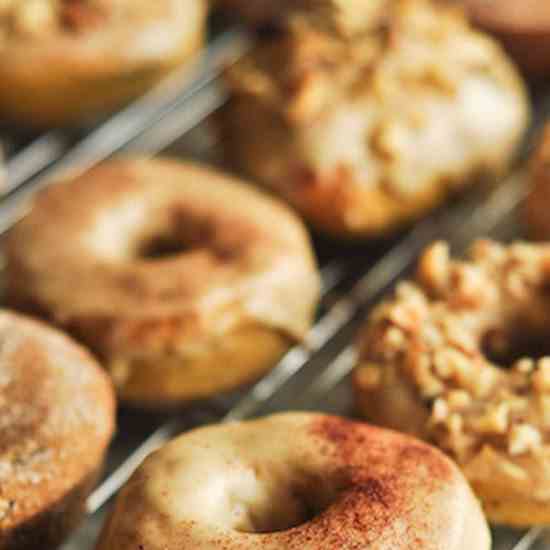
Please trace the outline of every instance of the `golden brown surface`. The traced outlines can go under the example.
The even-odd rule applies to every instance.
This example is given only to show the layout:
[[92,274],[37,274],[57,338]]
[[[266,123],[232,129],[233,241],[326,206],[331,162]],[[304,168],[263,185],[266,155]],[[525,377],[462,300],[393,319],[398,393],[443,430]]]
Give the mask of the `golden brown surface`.
[[[110,370],[123,396],[133,401],[170,404],[211,395],[249,381],[271,365],[294,342],[305,337],[317,304],[320,284],[308,237],[298,218],[282,204],[240,182],[208,169],[169,160],[115,160],[93,170],[71,182],[55,185],[39,195],[31,213],[7,237],[8,293],[14,303],[41,312],[76,334],[96,352]],[[148,249],[168,246],[167,256],[150,257]]]
[[478,503],[456,466],[437,450],[409,437],[336,417],[319,414],[287,413],[248,422],[212,426],[192,431],[176,439],[146,459],[121,492],[98,544],[98,550],[115,550],[192,548],[196,550],[353,550],[463,550],[466,546],[472,550],[489,550],[490,535]]
[[256,52],[230,70],[227,78],[234,96],[220,118],[228,162],[244,173],[270,187],[294,205],[316,227],[333,234],[347,236],[370,236],[384,233],[417,218],[443,201],[447,195],[484,175],[493,175],[506,169],[529,118],[526,95],[517,73],[494,41],[472,30],[459,12],[422,0],[399,0],[392,3],[385,20],[348,40],[323,31],[305,19],[295,19],[286,31],[266,41]]
[[2,310],[0,314],[0,549],[5,550],[31,550],[56,547],[76,525],[84,513],[84,501],[98,474],[114,428],[114,393],[107,377],[90,355],[62,334],[39,323]]
[[479,241],[473,248],[467,261],[452,260],[444,243],[434,244],[421,258],[416,281],[399,285],[395,296],[379,306],[368,319],[359,342],[360,364],[353,375],[358,412],[377,423],[420,436],[436,444],[456,460],[478,494],[491,521],[519,526],[550,522],[550,352],[548,328],[550,324],[550,246],[517,243],[507,247],[488,241]]
[[523,69],[530,75],[541,77],[550,74],[550,57],[548,53],[550,46],[550,3],[538,0],[498,0],[498,2],[485,0],[464,0],[473,20],[481,27],[495,34],[503,43]]
[[531,190],[526,202],[525,216],[530,236],[536,239],[546,241],[550,240],[550,125],[547,125],[544,130],[541,136],[540,142],[530,162],[530,178]]
[[188,59],[202,44],[205,30],[206,4],[205,0],[112,1],[102,0],[6,0],[0,4],[0,117],[34,126],[51,126],[81,122],[114,109],[143,93],[167,73]]

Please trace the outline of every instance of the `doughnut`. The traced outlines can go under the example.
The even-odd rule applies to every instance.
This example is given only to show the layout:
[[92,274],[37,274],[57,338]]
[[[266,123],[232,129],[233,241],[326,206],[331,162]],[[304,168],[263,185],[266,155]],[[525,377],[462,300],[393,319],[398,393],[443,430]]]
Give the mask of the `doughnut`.
[[550,201],[550,124],[546,124],[540,142],[533,155],[530,161],[529,172],[529,177],[531,185],[531,189],[525,203],[525,218],[530,236],[539,240],[550,240],[550,219],[549,215]]
[[342,36],[351,36],[380,21],[385,15],[385,11],[390,2],[386,0],[336,0],[280,0],[276,3],[271,0],[256,0],[252,2],[248,0],[217,0],[216,5],[229,14],[238,16],[254,27],[275,29],[287,27],[294,18],[298,17],[310,20],[324,29]]
[[3,0],[0,4],[0,117],[15,122],[37,127],[55,126],[79,123],[113,110],[143,93],[170,71],[190,58],[202,46],[206,16],[206,0],[94,0]]
[[550,57],[548,53],[550,46],[550,4],[537,0],[499,0],[497,10],[493,4],[485,0],[464,0],[466,6],[472,19],[476,24],[490,32],[503,42],[506,48],[522,68],[529,76],[538,77],[548,76],[550,72]]
[[407,436],[336,417],[311,413],[284,413],[252,421],[200,428],[181,436],[147,458],[123,489],[105,526],[96,550],[115,550],[192,548],[196,550],[353,550],[409,550],[413,548],[429,550],[490,550],[490,534],[478,503],[458,468],[438,450]]
[[235,169],[263,183],[292,203],[316,228],[332,235],[348,237],[379,236],[419,217],[476,178],[502,172],[509,163],[528,122],[529,108],[523,84],[496,42],[470,28],[461,12],[426,0],[394,0],[389,14],[371,29],[350,39],[340,38],[303,19],[295,20],[287,31],[264,40],[261,47],[226,72],[232,99],[218,117],[228,163]]
[[394,295],[373,311],[359,339],[359,362],[353,376],[357,407],[361,415],[376,423],[421,437],[438,446],[457,462],[480,499],[491,522],[519,527],[550,523],[550,337],[550,246],[518,242],[507,246],[490,241],[477,241],[465,261],[451,259],[446,243],[435,243],[422,256],[415,281],[401,284]]
[[207,168],[172,160],[129,158],[110,161],[70,181],[52,186],[39,195],[30,214],[6,236],[7,296],[14,307],[42,315],[69,331],[91,348],[112,375],[122,399],[142,406],[169,407],[220,393],[254,380],[307,333],[318,301],[320,282],[308,235],[298,218],[283,204],[238,181]]
[[8,311],[0,310],[0,549],[5,550],[55,549],[83,517],[85,500],[93,486],[100,471],[104,455],[113,433],[115,408],[114,393],[108,377],[89,354],[66,336],[45,325]]

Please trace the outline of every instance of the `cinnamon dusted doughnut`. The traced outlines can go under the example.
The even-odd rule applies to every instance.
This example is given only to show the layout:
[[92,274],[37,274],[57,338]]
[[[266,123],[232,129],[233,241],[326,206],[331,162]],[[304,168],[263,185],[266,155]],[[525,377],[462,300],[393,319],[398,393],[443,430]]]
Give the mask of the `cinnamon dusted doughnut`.
[[169,160],[128,159],[109,162],[71,181],[53,186],[39,195],[30,214],[9,233],[6,245],[8,294],[15,305],[40,312],[77,335],[95,351],[111,373],[123,399],[145,405],[167,406],[216,394],[257,378],[308,331],[317,302],[320,284],[308,237],[298,218],[282,204],[240,182],[209,169]]
[[550,74],[550,57],[549,53],[550,45],[550,5],[546,2],[538,0],[501,0],[497,2],[489,0],[463,0],[474,22],[492,33],[503,42],[507,49],[525,71],[532,76],[544,76]]
[[293,204],[316,227],[333,234],[353,237],[378,235],[417,218],[441,202],[452,191],[463,187],[477,176],[497,173],[506,168],[527,125],[528,109],[525,91],[516,71],[493,40],[470,29],[461,12],[427,0],[397,0],[386,6],[386,17],[349,40],[324,32],[304,18],[295,20],[288,30],[265,41],[264,45],[228,72],[228,81],[234,95],[220,118],[229,162],[248,175],[266,184]]
[[0,117],[35,126],[52,126],[79,122],[114,109],[144,92],[170,71],[188,59],[202,44],[205,30],[206,0],[33,0],[32,0],[3,0],[0,4]]
[[507,246],[481,240],[474,247],[467,261],[450,260],[446,246],[440,243],[433,246],[422,256],[416,282],[401,284],[395,296],[374,311],[367,323],[359,342],[360,361],[354,379],[358,409],[369,420],[425,438],[438,445],[457,461],[480,498],[491,521],[517,526],[550,523],[550,246],[519,243]]
[[108,378],[89,354],[64,335],[47,326],[6,311],[0,311],[0,549],[5,550],[55,549],[80,520],[84,512],[85,500],[97,477],[114,428],[114,393]]
[[211,426],[193,431],[178,438],[146,459],[120,494],[96,550],[172,550],[186,548],[197,550],[353,550],[464,550],[489,550],[490,535],[478,503],[457,467],[435,449],[406,436],[338,418],[319,414],[287,413],[254,421]]
[[550,210],[550,124],[547,124],[542,135],[540,142],[530,162],[530,182],[532,187],[526,201],[525,217],[530,235],[536,239],[543,240],[550,240],[550,218],[549,214]]

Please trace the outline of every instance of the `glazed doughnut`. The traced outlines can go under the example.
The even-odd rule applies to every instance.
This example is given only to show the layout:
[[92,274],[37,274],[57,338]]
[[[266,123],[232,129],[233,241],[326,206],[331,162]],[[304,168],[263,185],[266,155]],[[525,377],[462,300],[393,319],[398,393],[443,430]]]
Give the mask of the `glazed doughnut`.
[[236,14],[250,24],[257,27],[286,28],[295,17],[306,18],[320,27],[343,36],[351,36],[380,21],[385,15],[385,11],[390,2],[386,0],[371,0],[367,1],[359,0],[280,0],[276,3],[271,0],[257,0],[253,2],[246,0],[217,0],[217,4],[229,14]]
[[83,517],[85,500],[100,471],[104,455],[114,430],[114,393],[107,376],[91,356],[66,336],[42,324],[6,311],[0,311],[0,549],[5,550],[55,549]]
[[227,72],[232,99],[219,118],[229,164],[267,185],[292,203],[314,226],[332,234],[355,237],[379,235],[418,217],[441,202],[448,194],[481,176],[499,173],[508,165],[529,118],[525,90],[515,70],[493,40],[470,29],[460,11],[424,0],[395,0],[388,16],[368,31],[348,40],[322,31],[304,19],[295,20],[288,31],[266,40],[263,46]]
[[530,176],[531,189],[526,201],[525,215],[530,236],[539,240],[550,240],[550,154],[550,123],[545,128],[538,146],[530,162],[529,176]]
[[550,246],[517,243],[506,247],[489,241],[480,241],[474,245],[468,261],[451,260],[445,243],[434,244],[422,257],[416,282],[401,284],[394,296],[374,311],[367,323],[359,342],[360,361],[353,378],[358,408],[363,416],[377,423],[422,437],[438,445],[459,464],[481,500],[489,519],[496,523],[522,526],[550,523],[550,337]]
[[435,449],[407,436],[327,415],[302,413],[286,413],[248,422],[217,425],[195,430],[180,437],[146,459],[120,494],[96,550],[115,550],[192,548],[196,550],[353,550],[444,550],[489,550],[490,535],[479,505],[457,467]]
[[537,0],[499,0],[497,10],[494,4],[485,0],[463,0],[474,22],[483,28],[492,33],[502,41],[507,49],[525,71],[532,76],[544,76],[550,74],[550,57],[548,53],[550,49],[550,4]]
[[38,196],[31,213],[9,233],[6,244],[8,297],[15,306],[40,313],[74,333],[94,351],[110,371],[123,399],[144,405],[166,406],[210,396],[253,380],[270,367],[294,343],[302,339],[309,328],[318,301],[320,282],[307,233],[297,217],[284,205],[246,185],[207,168],[166,160],[127,159],[108,162],[69,182],[53,186]]
[[205,0],[103,0],[3,0],[0,4],[0,117],[19,123],[36,126],[51,126],[77,123],[112,110],[143,93],[170,71],[188,59],[202,44],[205,31],[206,7]]

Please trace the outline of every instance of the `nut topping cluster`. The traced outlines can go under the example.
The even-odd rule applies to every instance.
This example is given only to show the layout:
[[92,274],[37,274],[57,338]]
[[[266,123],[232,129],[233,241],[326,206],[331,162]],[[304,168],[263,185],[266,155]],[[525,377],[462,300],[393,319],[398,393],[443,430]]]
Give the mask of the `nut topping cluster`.
[[395,298],[383,304],[375,311],[362,336],[360,378],[361,386],[374,393],[383,382],[385,371],[389,369],[406,379],[428,409],[427,437],[443,448],[463,464],[488,448],[511,458],[522,456],[540,457],[550,442],[550,356],[550,333],[550,246],[517,243],[508,247],[488,241],[478,241],[472,249],[466,262],[451,260],[447,244],[437,242],[420,259],[416,283],[403,283],[397,290]]

